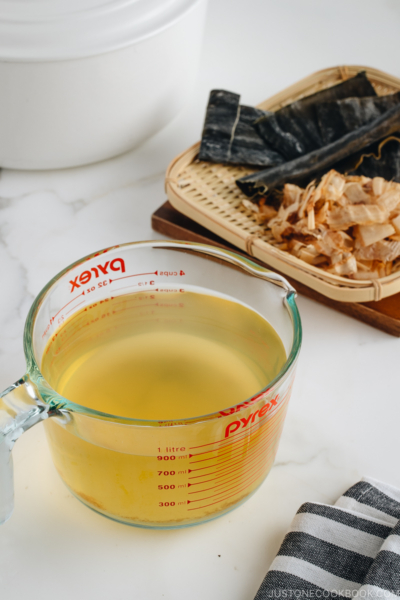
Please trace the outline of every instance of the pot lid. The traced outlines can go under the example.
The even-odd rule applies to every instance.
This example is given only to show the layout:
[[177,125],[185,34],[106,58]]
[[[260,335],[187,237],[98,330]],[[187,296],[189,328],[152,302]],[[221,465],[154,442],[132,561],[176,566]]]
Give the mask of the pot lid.
[[0,60],[18,61],[57,60],[76,58],[98,54],[121,48],[150,36],[169,26],[200,0],[0,0]]

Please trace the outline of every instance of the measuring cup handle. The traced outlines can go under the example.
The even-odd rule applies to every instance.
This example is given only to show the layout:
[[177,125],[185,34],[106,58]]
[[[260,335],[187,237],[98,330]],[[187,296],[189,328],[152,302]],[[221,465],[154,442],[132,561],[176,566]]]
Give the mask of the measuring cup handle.
[[43,402],[29,376],[25,376],[8,388],[0,396],[0,525],[8,520],[13,511],[14,501],[13,468],[11,451],[15,442],[20,436],[25,431],[35,424],[49,416],[49,406]]

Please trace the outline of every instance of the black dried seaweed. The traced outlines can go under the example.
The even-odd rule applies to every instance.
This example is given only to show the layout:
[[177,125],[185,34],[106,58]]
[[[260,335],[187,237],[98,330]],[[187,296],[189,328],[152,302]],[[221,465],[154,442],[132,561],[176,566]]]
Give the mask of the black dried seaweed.
[[400,103],[400,92],[380,97],[377,96],[360,98],[352,97],[333,102],[320,104],[316,107],[318,123],[324,144],[330,143],[338,139],[349,132],[362,126],[372,121],[396,104]]
[[200,160],[229,164],[243,164],[262,167],[276,166],[284,162],[283,157],[271,148],[258,134],[252,125],[255,120],[265,115],[264,111],[251,107],[239,105],[240,96],[231,92],[220,90],[213,90],[210,94],[200,148],[199,155]]
[[233,164],[241,164],[264,167],[280,165],[285,162],[284,158],[273,150],[258,134],[252,125],[259,116],[263,112],[255,108],[241,105],[239,119],[235,130],[230,152],[229,162]]
[[259,118],[254,125],[261,137],[288,160],[292,160],[298,157],[311,152],[323,146],[324,142],[319,129],[316,107],[321,103],[325,103],[349,97],[375,96],[376,92],[366,76],[365,72],[361,72],[354,77],[336,85],[296,101],[272,114]]
[[218,162],[226,162],[228,158],[232,134],[236,123],[240,99],[240,95],[222,90],[212,90],[210,94],[203,131],[199,157],[202,160],[210,160]]
[[394,135],[366,149],[355,163],[355,167],[348,171],[348,175],[363,175],[370,178],[377,177],[381,177],[388,181],[392,181],[400,182],[400,133],[398,130]]
[[281,126],[279,116],[272,114],[267,117],[263,117],[262,119],[255,122],[254,126],[264,140],[268,140],[269,144],[285,157],[286,160],[291,160],[297,157],[305,154],[309,151],[306,139],[298,134],[296,136],[292,131],[288,131],[289,127]]
[[337,140],[323,147],[282,165],[270,169],[266,169],[237,180],[237,185],[247,196],[252,197],[258,194],[264,194],[269,190],[280,187],[287,183],[297,183],[306,179],[310,179],[328,169],[338,162],[395,132],[400,128],[400,104],[397,104],[373,121],[349,133]]

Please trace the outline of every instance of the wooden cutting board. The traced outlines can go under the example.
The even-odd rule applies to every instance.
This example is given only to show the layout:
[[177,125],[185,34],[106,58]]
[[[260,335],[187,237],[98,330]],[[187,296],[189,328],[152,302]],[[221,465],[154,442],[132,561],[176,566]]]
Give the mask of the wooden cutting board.
[[[366,323],[389,334],[400,337],[400,293],[376,302],[356,303],[339,302],[328,298],[322,295],[301,283],[283,275],[299,293],[318,302]],[[179,240],[203,243],[212,245],[227,249],[248,257],[255,262],[262,265],[263,263],[239,250],[237,248],[174,209],[167,200],[152,216],[152,226],[154,230],[166,236]]]

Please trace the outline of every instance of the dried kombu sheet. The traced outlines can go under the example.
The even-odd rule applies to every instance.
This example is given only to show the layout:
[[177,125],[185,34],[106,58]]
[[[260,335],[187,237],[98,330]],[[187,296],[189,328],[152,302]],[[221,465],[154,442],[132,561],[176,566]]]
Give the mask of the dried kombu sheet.
[[285,160],[282,156],[274,151],[258,134],[252,124],[264,112],[255,108],[242,105],[239,106],[240,114],[234,134],[230,150],[229,163],[266,167],[270,167],[285,163]]
[[256,121],[255,127],[264,140],[289,161],[324,146],[323,137],[319,129],[316,106],[321,103],[325,103],[349,97],[376,96],[375,90],[363,71],[354,77],[336,85],[296,101],[272,114],[266,115]]
[[[284,156],[286,160],[291,160],[308,153],[317,148],[323,145],[318,129],[317,121],[315,116],[303,115],[301,108],[291,105],[272,114],[265,116],[255,122],[255,128],[263,139]],[[306,113],[310,112],[307,107]]]
[[[281,120],[278,115],[272,114],[267,117],[264,117],[260,120],[256,121],[254,127],[266,141],[289,161],[297,157],[305,154],[313,149],[314,144],[310,144],[308,138],[298,133],[294,134],[295,123],[290,123],[291,126],[285,128],[285,124],[281,125]],[[288,131],[289,128],[293,131]]]
[[354,168],[349,170],[348,175],[362,175],[373,178],[376,177],[381,177],[388,181],[393,181],[400,182],[400,130],[388,139],[365,150]]
[[242,164],[251,166],[270,167],[281,164],[285,161],[282,156],[271,148],[259,135],[252,125],[255,120],[265,115],[264,111],[251,107],[239,105],[240,95],[222,90],[213,90],[210,94],[198,159],[202,160],[228,164]]
[[363,98],[351,97],[333,102],[323,103],[316,107],[318,123],[323,143],[326,144],[333,142],[349,132],[362,126],[372,121],[396,104],[400,103],[400,92],[384,96],[364,97]]
[[268,190],[280,187],[286,183],[296,183],[300,181],[309,180],[327,170],[343,159],[362,150],[375,142],[392,134],[400,129],[400,104],[397,104],[373,121],[349,133],[337,140],[323,147],[282,165],[270,169],[266,169],[237,180],[237,185],[247,196],[252,197],[258,194],[263,194]]
[[221,90],[212,90],[210,94],[203,131],[199,156],[200,160],[212,160],[218,162],[226,162],[228,158],[232,134],[236,124],[240,98],[238,94]]

